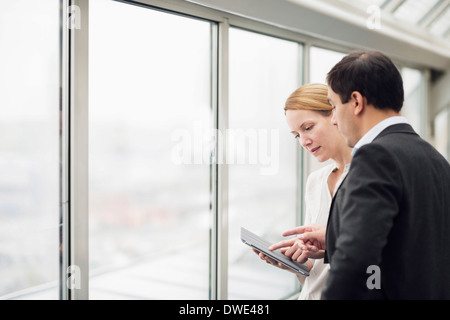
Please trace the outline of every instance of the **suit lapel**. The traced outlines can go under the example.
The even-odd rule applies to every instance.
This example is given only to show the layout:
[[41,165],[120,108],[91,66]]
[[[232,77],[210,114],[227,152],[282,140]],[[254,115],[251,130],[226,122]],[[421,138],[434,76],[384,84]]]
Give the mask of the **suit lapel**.
[[[339,197],[339,190],[340,192],[342,186],[344,185],[347,178],[350,173],[351,168],[350,166],[349,170],[344,178],[343,178],[334,194],[330,205],[330,209],[327,222],[326,229],[326,238],[324,239],[329,239],[330,226],[330,222],[332,218],[335,204],[336,198]],[[329,250],[325,250],[324,262],[327,263],[329,262],[328,251]],[[328,243],[327,246],[328,248]]]

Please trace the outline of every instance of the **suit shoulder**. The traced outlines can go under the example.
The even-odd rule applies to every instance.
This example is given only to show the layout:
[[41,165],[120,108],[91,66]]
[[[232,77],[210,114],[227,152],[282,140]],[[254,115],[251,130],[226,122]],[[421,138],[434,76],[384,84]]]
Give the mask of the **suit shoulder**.
[[[368,181],[384,181],[389,184],[401,187],[405,177],[406,172],[404,172],[403,164],[404,152],[398,149],[386,144],[374,141],[374,142],[363,146],[357,150],[352,159],[350,170],[348,175],[350,179],[346,180],[352,181],[351,188],[356,187],[356,189],[362,187],[359,185]],[[365,179],[361,179],[362,175]],[[355,178],[357,181],[355,184]]]
[[433,146],[414,132],[396,132],[377,137],[373,142],[367,145],[375,153],[384,152],[388,154],[392,157],[398,160],[400,164],[411,163],[419,164],[430,163],[441,165],[445,167],[449,165],[448,160]]
[[380,158],[385,159],[392,159],[395,155],[399,153],[399,149],[391,143],[386,143],[386,141],[381,140],[377,140],[365,145],[361,146],[355,153],[353,157],[352,164],[356,160],[362,158],[369,160],[375,160]]

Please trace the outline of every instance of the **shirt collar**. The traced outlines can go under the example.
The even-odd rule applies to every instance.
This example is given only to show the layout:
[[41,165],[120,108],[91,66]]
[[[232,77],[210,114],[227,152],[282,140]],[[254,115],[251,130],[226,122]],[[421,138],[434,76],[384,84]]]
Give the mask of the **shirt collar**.
[[358,149],[364,145],[371,143],[384,129],[392,125],[402,123],[408,123],[407,119],[405,117],[401,116],[393,116],[383,120],[370,129],[355,145],[352,151],[352,156],[354,155],[357,150]]

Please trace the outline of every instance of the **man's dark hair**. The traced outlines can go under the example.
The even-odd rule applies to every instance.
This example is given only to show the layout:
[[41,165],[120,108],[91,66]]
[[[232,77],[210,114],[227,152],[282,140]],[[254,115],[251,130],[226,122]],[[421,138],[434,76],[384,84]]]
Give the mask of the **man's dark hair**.
[[350,99],[351,93],[357,91],[366,98],[368,103],[379,109],[392,109],[399,112],[403,105],[404,98],[403,81],[400,73],[390,58],[378,51],[355,51],[346,56],[331,69],[327,76],[327,80],[328,84],[334,92],[340,96],[342,103],[347,103]]

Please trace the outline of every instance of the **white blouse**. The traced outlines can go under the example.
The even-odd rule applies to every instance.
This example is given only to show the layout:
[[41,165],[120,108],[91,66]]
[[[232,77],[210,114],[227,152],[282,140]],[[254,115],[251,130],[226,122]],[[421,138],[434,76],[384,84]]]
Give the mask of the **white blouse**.
[[[313,224],[327,225],[332,198],[330,194],[327,181],[330,174],[336,167],[334,163],[326,166],[313,172],[308,176],[305,192],[305,202],[306,212],[304,221],[304,225]],[[300,276],[299,279],[302,284],[302,288],[298,300],[319,300],[327,279],[329,268],[329,264],[324,264],[323,259],[309,259],[313,264],[308,277]],[[344,171],[334,189],[335,192],[348,172],[349,164],[345,166]]]

